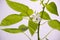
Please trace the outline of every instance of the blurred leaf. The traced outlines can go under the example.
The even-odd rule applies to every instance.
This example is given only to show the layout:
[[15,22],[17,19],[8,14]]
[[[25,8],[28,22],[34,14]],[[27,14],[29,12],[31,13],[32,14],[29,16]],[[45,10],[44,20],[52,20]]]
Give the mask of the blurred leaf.
[[7,0],[6,0],[10,7],[14,9],[15,10],[22,12],[20,15],[14,14],[10,15],[3,19],[0,25],[1,26],[6,26],[14,24],[22,20],[23,18],[23,17],[32,15],[33,14],[33,10],[28,8],[28,7],[22,4],[21,4]]
[[23,13],[20,15],[25,16],[29,16],[33,14],[33,10],[31,9],[27,6],[23,4],[11,1],[7,0],[6,0],[7,4],[13,9],[16,11]]
[[18,33],[22,31],[16,28],[5,28],[7,29],[2,29],[5,31],[11,33]]
[[33,10],[31,9],[30,8],[27,12],[27,13],[29,16],[33,14]]
[[24,32],[29,28],[24,25],[20,25],[19,28],[11,28],[1,29],[3,30],[10,33],[20,33]]
[[34,2],[38,0],[29,0]]
[[22,26],[19,26],[19,30],[23,31],[22,32],[27,30],[29,28],[24,25],[20,25]]
[[46,6],[47,10],[53,14],[58,15],[57,8],[56,4],[53,2],[52,2],[47,5]]
[[[42,15],[43,16],[42,19],[49,20],[50,20],[50,18],[47,12],[43,11],[45,12],[41,11],[40,14],[40,18],[41,16]],[[43,13],[43,15],[42,14]]]
[[23,19],[22,16],[20,16],[16,14],[12,14],[3,19],[0,25],[3,26],[8,26],[16,23],[22,20]]
[[52,20],[48,22],[49,26],[53,28],[54,29],[60,30],[60,22],[56,20]]
[[7,0],[6,0],[7,4],[13,9],[16,11],[21,12],[27,12],[28,8],[29,10],[28,6],[27,6],[23,4],[11,1]]
[[32,36],[34,34],[37,28],[37,25],[39,25],[31,20],[30,19],[28,24],[29,30]]
[[33,14],[33,10],[32,9],[28,9],[30,10],[26,10],[28,11],[25,13],[22,12],[20,15],[25,17],[26,16],[31,16]]

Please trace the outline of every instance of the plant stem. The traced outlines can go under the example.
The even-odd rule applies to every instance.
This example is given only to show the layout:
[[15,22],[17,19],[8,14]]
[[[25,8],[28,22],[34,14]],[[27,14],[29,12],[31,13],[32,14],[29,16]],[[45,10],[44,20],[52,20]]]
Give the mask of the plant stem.
[[50,0],[48,0],[46,6],[48,4]]
[[[40,37],[39,33],[40,27],[41,24],[40,24],[42,20],[42,19],[41,19],[39,23],[38,24],[38,40],[41,40]],[[44,2],[43,4],[44,0],[41,0],[41,4],[43,5],[43,9],[42,12],[43,10],[41,17],[42,18],[43,16],[44,11],[45,7]],[[49,1],[50,0],[48,0],[46,4],[47,5]],[[50,32],[46,35],[47,36]]]
[[50,31],[46,34],[48,35],[45,35],[42,39],[46,38],[53,30]]
[[30,38],[28,39],[31,40],[31,38],[25,33],[23,34],[27,36],[26,37]]
[[38,36],[38,40],[40,40],[39,32],[40,28],[40,21],[38,24],[38,34],[37,32]]
[[[40,40],[40,34],[39,36],[40,32],[39,34],[40,26],[40,24],[42,20],[43,19],[41,19],[38,24],[38,31],[37,36],[38,34],[38,40]],[[43,17],[43,13],[45,8],[45,6],[43,7],[43,11],[41,17],[42,18]]]
[[44,23],[40,24],[41,25],[45,24],[45,23],[49,21],[45,21]]

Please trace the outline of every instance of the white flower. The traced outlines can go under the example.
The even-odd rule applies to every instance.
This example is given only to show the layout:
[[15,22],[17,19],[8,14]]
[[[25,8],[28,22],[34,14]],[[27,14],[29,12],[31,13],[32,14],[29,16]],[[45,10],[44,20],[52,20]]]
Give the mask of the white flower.
[[34,19],[32,20],[38,23],[41,19],[40,16],[40,14],[35,12],[35,13],[30,17]]

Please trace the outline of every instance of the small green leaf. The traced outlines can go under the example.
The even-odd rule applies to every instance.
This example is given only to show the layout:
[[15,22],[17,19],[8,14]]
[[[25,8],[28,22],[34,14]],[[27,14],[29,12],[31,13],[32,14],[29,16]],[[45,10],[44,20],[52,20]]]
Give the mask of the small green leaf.
[[49,26],[53,28],[54,29],[56,29],[60,31],[60,22],[56,20],[52,20],[48,22]]
[[19,28],[11,28],[1,29],[3,30],[10,33],[20,33],[24,32],[29,28],[24,25],[20,25]]
[[[49,20],[50,20],[50,18],[47,12],[43,11],[45,12],[41,11],[40,14],[40,18],[41,16],[42,15],[43,16],[42,19]],[[42,14],[43,13],[43,15]]]
[[56,4],[53,2],[52,2],[47,5],[46,6],[47,10],[53,14],[58,15],[57,8]]
[[3,29],[3,31],[11,33],[18,33],[22,31],[16,28],[5,28],[7,29]]
[[32,9],[28,9],[30,10],[26,10],[28,11],[25,13],[22,12],[20,15],[25,17],[26,16],[31,16],[33,14],[33,10]]
[[29,30],[32,36],[34,34],[37,28],[37,25],[39,25],[31,20],[30,19],[28,24]]
[[11,14],[13,15],[10,15],[3,19],[0,25],[3,26],[8,26],[16,23],[22,20],[23,19],[22,16],[20,16],[16,14]]
[[28,12],[26,11],[30,8],[29,7],[23,4],[11,1],[7,0],[6,0],[7,4],[13,9],[16,11],[21,12]]
[[30,0],[34,2],[38,0]]
[[23,31],[22,32],[27,30],[29,28],[24,25],[21,25],[19,28],[19,30]]

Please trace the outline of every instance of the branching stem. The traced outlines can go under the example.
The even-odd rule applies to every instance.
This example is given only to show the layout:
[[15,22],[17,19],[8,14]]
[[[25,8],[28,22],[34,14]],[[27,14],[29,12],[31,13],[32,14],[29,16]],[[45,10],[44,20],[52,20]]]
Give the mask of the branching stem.
[[31,38],[25,33],[23,34],[27,36],[26,37],[30,38],[28,39],[31,40]]
[[[40,24],[42,20],[43,19],[41,19],[38,24],[38,31],[37,36],[38,34],[38,40],[41,40],[40,37],[39,33],[40,27],[41,24]],[[43,2],[45,1],[43,0],[41,0],[41,5],[42,3],[43,7],[41,18],[43,17],[43,13],[44,13],[45,6]],[[46,4],[48,4],[49,0],[48,0]],[[50,33],[51,32],[49,32],[45,37]]]
[[[40,40],[39,29],[40,31],[40,24],[42,20],[42,19],[41,19],[38,24],[38,34],[37,32],[38,36],[38,40]],[[44,6],[43,8],[42,12],[43,10],[41,17],[42,18],[43,17],[43,13],[45,8]]]
[[46,38],[53,30],[50,31],[46,34],[48,35],[45,35],[42,39]]

